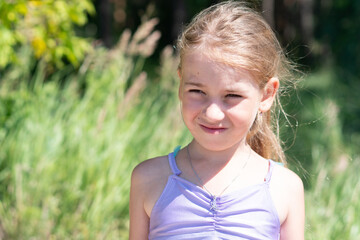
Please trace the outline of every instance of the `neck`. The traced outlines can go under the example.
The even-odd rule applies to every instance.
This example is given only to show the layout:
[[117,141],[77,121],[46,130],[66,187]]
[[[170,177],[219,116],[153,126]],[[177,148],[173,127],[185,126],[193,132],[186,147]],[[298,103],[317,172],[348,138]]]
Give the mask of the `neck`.
[[213,162],[220,163],[227,163],[233,159],[245,159],[247,158],[250,151],[252,151],[249,145],[244,141],[238,143],[229,148],[221,150],[215,151],[207,149],[202,146],[195,140],[193,140],[189,145],[190,150],[192,158],[195,160],[200,161],[205,161],[209,163]]

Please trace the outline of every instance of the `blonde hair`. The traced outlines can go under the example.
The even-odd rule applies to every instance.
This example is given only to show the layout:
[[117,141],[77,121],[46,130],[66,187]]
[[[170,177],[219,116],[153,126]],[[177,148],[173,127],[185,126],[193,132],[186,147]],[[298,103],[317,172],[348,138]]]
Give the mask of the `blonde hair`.
[[[290,80],[292,66],[286,58],[284,53],[274,33],[271,28],[260,14],[250,8],[243,2],[226,1],[212,6],[199,13],[183,31],[178,41],[177,48],[180,54],[180,59],[179,70],[181,70],[182,60],[185,53],[196,50],[199,50],[210,58],[217,61],[238,69],[245,69],[250,72],[261,89],[265,86],[268,80],[273,77],[277,77],[283,86],[285,81]],[[278,126],[279,116],[275,112],[275,108],[282,109],[279,99],[279,93],[277,93],[276,100],[271,110],[257,116],[247,136],[247,142],[255,152],[265,158],[271,158],[285,164],[286,160],[281,145]]]

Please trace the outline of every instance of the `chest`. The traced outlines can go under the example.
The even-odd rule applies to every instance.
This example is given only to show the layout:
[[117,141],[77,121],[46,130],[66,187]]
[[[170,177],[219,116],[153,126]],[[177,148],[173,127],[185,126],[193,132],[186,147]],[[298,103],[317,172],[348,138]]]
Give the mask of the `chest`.
[[[267,184],[260,184],[221,196],[215,199],[209,194],[201,188],[179,177],[172,175],[169,179],[162,194],[156,203],[152,211],[150,219],[150,239],[157,239],[156,236],[166,236],[168,240],[173,236],[177,236],[184,233],[188,234],[206,234],[206,237],[222,236],[226,238],[233,238],[241,236],[245,236],[243,239],[271,239],[277,239],[280,229],[280,223],[274,205],[273,205]],[[195,235],[189,235],[189,238],[184,235],[184,239],[192,239]]]

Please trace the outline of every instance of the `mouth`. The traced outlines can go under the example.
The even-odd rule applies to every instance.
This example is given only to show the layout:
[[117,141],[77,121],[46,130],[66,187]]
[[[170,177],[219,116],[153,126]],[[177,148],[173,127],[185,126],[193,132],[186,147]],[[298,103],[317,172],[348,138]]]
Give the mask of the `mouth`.
[[207,133],[214,134],[219,134],[225,131],[226,129],[227,128],[219,127],[207,126],[200,124],[200,126],[203,130],[204,131]]

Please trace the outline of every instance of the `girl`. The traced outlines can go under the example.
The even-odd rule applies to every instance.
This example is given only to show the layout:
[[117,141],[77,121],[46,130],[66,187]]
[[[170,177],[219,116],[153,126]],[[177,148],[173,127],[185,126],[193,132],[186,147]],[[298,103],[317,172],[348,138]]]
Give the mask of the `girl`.
[[283,81],[289,69],[281,48],[273,32],[260,15],[239,2],[225,2],[213,6],[201,12],[184,31],[178,42],[180,57],[178,73],[180,79],[179,96],[183,120],[193,137],[191,143],[182,149],[177,149],[168,155],[151,159],[141,163],[134,170],[132,176],[130,199],[130,239],[167,239],[285,239],[296,240],[304,239],[304,195],[302,182],[296,174],[274,161],[286,163],[277,136],[273,132],[271,110],[273,104],[278,98],[279,80]]

